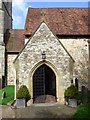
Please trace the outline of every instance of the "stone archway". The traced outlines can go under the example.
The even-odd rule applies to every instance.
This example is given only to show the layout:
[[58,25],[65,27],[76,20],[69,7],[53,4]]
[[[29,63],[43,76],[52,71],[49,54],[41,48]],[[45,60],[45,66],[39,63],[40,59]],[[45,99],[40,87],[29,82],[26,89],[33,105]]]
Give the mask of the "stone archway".
[[42,65],[38,67],[35,71],[33,75],[33,102],[36,103],[40,103],[51,102],[55,102],[56,100],[56,76],[52,69],[48,66],[46,64],[42,64]]

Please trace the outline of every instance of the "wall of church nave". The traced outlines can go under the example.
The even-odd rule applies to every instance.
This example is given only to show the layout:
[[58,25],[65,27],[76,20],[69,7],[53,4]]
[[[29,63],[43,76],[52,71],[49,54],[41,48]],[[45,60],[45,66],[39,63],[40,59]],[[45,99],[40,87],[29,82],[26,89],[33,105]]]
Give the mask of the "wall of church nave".
[[13,85],[14,84],[15,76],[14,67],[13,63],[17,55],[15,54],[11,55],[13,54],[8,54],[7,57],[7,84],[9,85]]
[[87,43],[88,39],[84,38],[78,39],[80,38],[76,39],[60,39],[60,40],[71,55],[74,59],[75,60],[74,69],[74,77],[78,79],[79,80],[79,84],[80,86],[84,85],[87,86],[88,84],[88,69],[89,71],[88,66],[89,55],[88,42]]

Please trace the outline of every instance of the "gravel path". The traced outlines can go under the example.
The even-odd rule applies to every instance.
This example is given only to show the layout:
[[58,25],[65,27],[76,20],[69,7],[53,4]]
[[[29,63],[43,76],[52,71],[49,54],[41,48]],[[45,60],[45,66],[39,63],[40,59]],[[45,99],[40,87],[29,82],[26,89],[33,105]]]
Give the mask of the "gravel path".
[[[11,108],[11,106],[0,106],[0,109],[2,109],[2,117],[5,118],[69,118],[73,115],[76,110],[76,108],[72,108],[64,105],[55,105],[45,104],[47,105],[43,104],[35,104],[37,105],[33,105],[25,108],[20,108],[14,109],[16,108]],[[1,112],[0,115],[1,117]]]

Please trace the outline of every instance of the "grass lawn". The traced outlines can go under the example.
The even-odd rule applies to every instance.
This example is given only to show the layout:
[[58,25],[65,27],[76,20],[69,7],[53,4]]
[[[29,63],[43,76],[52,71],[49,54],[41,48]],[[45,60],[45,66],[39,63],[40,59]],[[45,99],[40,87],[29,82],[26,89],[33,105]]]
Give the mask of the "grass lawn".
[[[13,100],[14,98],[14,85],[9,85],[7,86],[2,89],[0,89],[0,104],[5,105],[9,102]],[[3,90],[5,92],[6,96],[2,101],[2,94]]]
[[90,120],[90,103],[86,104],[81,104],[78,108],[76,112],[73,116],[74,120],[82,120],[80,119]]

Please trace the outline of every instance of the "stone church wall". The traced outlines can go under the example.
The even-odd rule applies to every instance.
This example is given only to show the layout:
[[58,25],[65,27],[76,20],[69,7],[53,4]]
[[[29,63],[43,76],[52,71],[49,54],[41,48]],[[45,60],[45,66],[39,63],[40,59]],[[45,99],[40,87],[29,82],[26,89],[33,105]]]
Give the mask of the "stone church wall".
[[[69,52],[74,59],[75,61],[74,66],[74,70],[73,79],[74,81],[74,78],[78,78],[79,82],[79,86],[81,90],[81,86],[83,85],[87,86],[88,82],[88,53],[89,55],[88,46],[87,39],[60,39],[60,40],[63,44],[65,47]],[[17,55],[13,56],[12,54],[12,57],[10,54],[9,58],[10,59],[13,58],[12,63],[13,61],[16,56]],[[8,73],[8,76],[13,76],[12,72],[8,72],[11,74],[9,75]],[[11,81],[9,80],[13,77],[8,77],[8,81]],[[59,59],[56,60],[59,62]],[[10,62],[8,65],[11,64]],[[9,60],[8,60],[8,61],[12,62]],[[33,63],[33,61],[30,62]],[[71,61],[70,64],[71,66]],[[71,71],[72,73],[72,70]],[[63,75],[63,72],[62,73]],[[11,58],[10,57],[11,56]]]
[[75,84],[75,78],[79,79],[78,80],[79,88],[81,91],[81,88],[83,85],[87,87],[88,87],[88,83],[89,77],[88,79],[89,73],[89,66],[88,68],[89,64],[89,54],[88,41],[87,43],[88,39],[86,38],[79,38],[73,39],[69,38],[67,39],[59,39],[64,46],[73,58],[75,61],[74,66],[73,81]]
[[14,85],[15,75],[14,71],[14,67],[13,63],[17,55],[15,54],[11,55],[13,54],[8,54],[7,57],[7,84],[10,85]]
[[4,42],[3,42],[4,40],[3,36],[5,35],[3,35],[4,31],[4,11],[2,9],[2,2],[0,0],[0,89],[2,86],[2,78],[4,75],[4,66],[5,68],[4,61],[5,63],[4,57],[5,49]]
[[60,39],[63,44],[68,51],[74,59],[75,60],[74,69],[74,78],[77,78],[79,81],[79,87],[80,89],[82,85],[87,86],[88,86],[88,69],[89,71],[88,66],[89,56],[88,41],[87,43],[88,39],[84,38],[79,38],[77,39]]
[[[81,89],[81,87],[82,85],[87,86],[88,85],[88,54],[90,53],[88,52],[88,43],[87,43],[87,39],[60,39],[60,41],[62,42],[65,48],[68,50],[72,57],[74,58],[75,61],[75,63],[74,63],[74,68],[73,68],[73,62],[71,62],[71,59],[68,58],[67,56],[67,59],[66,58],[65,59],[63,58],[63,59],[61,59],[61,55],[59,59],[57,56],[54,55],[53,53],[49,53],[50,52],[50,48],[52,48],[52,50],[51,51],[53,51],[53,47],[54,47],[54,52],[56,52],[57,51],[57,48],[56,47],[54,47],[54,44],[51,45],[52,47],[49,46],[49,44],[48,44],[48,49],[46,53],[47,56],[47,60],[49,60],[50,59],[50,61],[54,63],[55,66],[55,63],[56,63],[56,66],[60,72],[60,74],[62,74],[61,76],[62,76],[63,79],[65,79],[66,82],[66,79],[68,79],[67,74],[65,73],[65,70],[63,70],[67,68],[70,74],[69,74],[70,75],[69,78],[71,80],[73,79],[74,80],[74,78],[77,78],[79,81],[78,82],[79,83],[79,87]],[[39,41],[36,44],[32,45],[32,47],[31,50],[29,50],[29,46],[26,47],[27,50],[23,54],[24,56],[23,57],[20,57],[20,59],[18,59],[20,63],[18,63],[19,64],[19,66],[22,66],[17,68],[18,70],[17,71],[19,71],[17,76],[17,81],[19,79],[20,84],[19,85],[21,85],[21,84],[27,84],[27,81],[25,79],[28,79],[28,74],[29,74],[31,68],[32,69],[34,67],[34,63],[38,63],[38,61],[41,61],[43,59],[41,58],[42,56],[41,56],[41,52],[39,53],[38,48],[36,49],[37,44],[41,43]],[[8,56],[8,79],[7,80],[8,80],[8,84],[14,84],[14,73],[12,72],[13,71],[13,60],[16,58],[17,55],[10,55]],[[28,55],[27,54],[27,51],[29,52],[30,51],[31,52],[29,56],[29,59],[26,59]],[[58,54],[58,55],[61,54],[60,51],[54,54]],[[68,65],[66,64],[68,60],[69,67],[67,68]],[[39,50],[40,50],[41,46],[39,46]],[[73,72],[73,69],[74,69],[74,74],[72,73]],[[61,65],[61,67],[59,67],[59,64]],[[65,66],[66,65],[66,68],[64,68]],[[23,82],[22,82],[22,79],[23,79]],[[67,83],[64,83],[64,85]],[[68,41],[66,42],[66,40]],[[38,51],[37,53],[36,51]],[[49,53],[48,55],[47,53]],[[53,59],[52,61],[51,59]],[[27,68],[29,69],[27,70]],[[69,43],[67,44],[67,43]],[[51,54],[53,54],[51,55]],[[38,59],[38,58],[40,58]],[[24,61],[24,60],[26,60]],[[25,61],[27,61],[25,62]],[[21,68],[21,67],[23,67]],[[21,70],[21,69],[23,69]],[[72,75],[74,75],[72,76]],[[35,41],[34,41],[35,42]],[[50,48],[49,48],[50,47]],[[56,49],[56,50],[55,49]],[[32,51],[32,52],[31,51]],[[32,59],[31,58],[32,58]],[[30,59],[31,59],[31,60]],[[29,61],[29,62],[28,62]],[[63,66],[64,65],[64,66]],[[63,68],[63,69],[62,68]],[[21,82],[20,81],[21,81]],[[26,82],[25,81],[26,81]],[[74,81],[75,82],[75,81]],[[67,82],[68,83],[68,82]],[[64,86],[65,87],[65,86]]]
[[[12,3],[6,2],[2,2],[2,0],[0,0],[0,88],[4,86],[6,84],[5,81],[5,45],[4,40],[5,42],[4,37],[5,39],[4,34],[6,30],[11,28],[12,24],[11,26],[12,20],[11,21],[12,15]],[[6,10],[4,5],[5,3],[8,11],[8,12]],[[9,11],[10,15],[8,14],[7,14]]]
[[[15,63],[17,76],[16,80],[18,80],[18,86],[25,85],[28,87],[32,98],[32,78],[33,72],[32,70],[37,68],[37,64],[41,62],[42,63],[43,63],[42,56],[42,51],[45,51],[46,55],[46,62],[44,60],[44,63],[48,64],[54,71],[56,73],[57,79],[57,93],[59,101],[60,99],[62,100],[64,96],[64,91],[71,83],[71,81],[73,77],[73,66],[74,62],[72,58],[70,56],[68,52],[66,52],[65,48],[61,45],[60,41],[56,38],[44,23],[40,26],[40,27],[36,32],[29,42],[27,44],[23,50],[19,55]],[[53,65],[55,68],[56,69],[52,68],[52,66]],[[50,63],[52,64],[52,65],[51,66]]]
[[5,64],[4,66],[5,59],[4,61],[5,48],[4,46],[0,45],[0,76],[1,80],[3,75],[4,77],[4,68]]
[[6,29],[11,29],[12,27],[12,2],[8,1],[10,2],[3,2],[2,7],[4,11],[4,33],[8,30]]
[[[87,39],[61,39],[59,40],[62,42],[65,47],[69,52],[74,59],[75,60],[74,67],[74,74],[72,73],[70,74],[72,75],[73,74],[73,81],[74,79],[74,78],[78,78],[79,88],[81,89],[82,84],[83,85],[87,86],[88,84],[88,53],[89,55],[88,46]],[[60,61],[60,65],[61,63],[63,67],[63,64],[66,64],[66,61],[65,63],[61,62],[58,58],[57,60],[59,64]],[[30,63],[26,62],[26,64],[31,65],[31,62],[33,65],[34,61],[32,61],[34,60],[30,61]],[[65,77],[65,75],[66,75],[64,71],[62,71],[62,76]],[[71,70],[68,72],[71,72],[73,72],[72,67],[68,70]],[[35,55],[34,56],[35,58],[39,57],[37,56],[39,54],[37,53],[36,53],[37,55]],[[21,76],[19,72],[19,76],[18,75],[19,80],[21,78],[19,77],[20,75]],[[33,54],[34,52],[34,47],[32,52]],[[70,66],[72,66],[74,65],[71,65],[71,61],[70,64]],[[8,76],[13,76],[14,75],[10,75]],[[25,70],[25,67],[23,64],[24,68]],[[23,69],[23,73],[24,75],[24,71]],[[51,56],[50,54],[49,58]],[[15,58],[14,56],[13,60]],[[10,74],[12,73],[10,72],[9,72]],[[72,77],[71,75],[71,79],[72,79]],[[8,82],[9,80],[9,79],[8,77]],[[32,55],[30,55],[31,56],[32,58]],[[22,82],[22,77],[21,80]],[[67,42],[65,41],[67,40]],[[38,59],[34,59],[36,60]],[[35,61],[37,62],[39,61]],[[20,72],[20,69],[19,71]],[[10,77],[11,78],[13,77]]]

